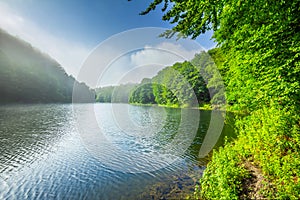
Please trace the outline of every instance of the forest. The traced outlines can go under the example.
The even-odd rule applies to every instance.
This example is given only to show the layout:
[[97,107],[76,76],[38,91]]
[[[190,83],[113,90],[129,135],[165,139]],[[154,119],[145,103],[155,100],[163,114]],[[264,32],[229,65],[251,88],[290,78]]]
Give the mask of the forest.
[[[201,75],[201,66],[195,66],[190,62],[186,61],[181,63],[175,63],[173,66],[167,67],[162,70],[158,72],[158,74],[151,79],[144,79],[132,92],[129,101],[130,103],[147,104],[156,104],[175,107],[187,107],[198,106],[205,103],[209,103],[210,99],[210,94],[204,79]],[[206,61],[200,60],[206,56],[196,55],[194,59],[199,61],[197,62],[202,64]],[[208,53],[202,52],[200,54],[206,54]]]
[[226,143],[224,147],[214,151],[210,162],[204,172],[199,184],[195,189],[193,199],[300,199],[300,75],[300,0],[287,1],[283,0],[274,1],[268,0],[249,1],[231,0],[222,1],[190,0],[184,1],[154,0],[140,15],[145,15],[159,8],[163,13],[162,20],[167,21],[174,27],[161,35],[167,37],[190,38],[195,39],[200,35],[210,30],[214,31],[212,38],[217,42],[217,47],[212,55],[225,86],[226,110],[241,113],[236,121],[236,131],[238,135],[234,141]]
[[10,35],[3,30],[0,29],[0,72],[1,76],[0,83],[0,91],[1,95],[0,102],[3,103],[68,103],[72,102],[73,85],[80,94],[83,98],[79,99],[77,97],[76,101],[81,102],[93,102],[95,98],[94,90],[92,90],[86,85],[77,81],[73,77],[68,75],[60,65],[60,64],[49,56],[41,52],[26,42],[20,39]]
[[100,87],[95,89],[96,97],[96,102],[107,103],[128,103],[129,101],[129,97],[131,92],[137,85],[138,84],[130,83],[126,83],[128,84],[124,84],[113,86],[108,86]]

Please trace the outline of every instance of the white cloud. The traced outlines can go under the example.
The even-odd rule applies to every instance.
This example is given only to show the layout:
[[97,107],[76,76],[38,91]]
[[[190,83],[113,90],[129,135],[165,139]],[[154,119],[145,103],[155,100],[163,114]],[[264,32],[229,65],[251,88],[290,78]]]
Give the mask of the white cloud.
[[106,70],[99,79],[98,85],[104,86],[107,85],[114,85],[122,83],[135,82],[140,82],[144,78],[150,78],[154,76],[162,69],[167,66],[170,66],[177,62],[182,62],[186,60],[191,60],[201,49],[195,48],[197,49],[188,50],[178,43],[164,42],[155,45],[145,45],[143,49],[135,52],[126,54],[122,56],[116,60],[107,67]]
[[181,62],[185,60],[189,60],[193,58],[195,54],[196,53],[200,51],[200,49],[196,49],[188,51],[183,47],[179,44],[175,44],[170,42],[164,42],[154,46],[147,45],[143,50],[137,52],[131,56],[131,60],[132,64],[136,66],[154,64],[164,65],[165,66],[172,65],[176,62]]
[[0,2],[0,27],[9,33],[23,39],[42,51],[43,52],[48,54],[60,63],[64,68],[68,74],[71,74],[76,77],[81,65],[84,60],[88,55],[90,51],[89,49],[80,44],[69,41],[62,38],[58,38],[43,30],[30,20],[26,19],[19,15],[16,11],[11,8],[4,2]]

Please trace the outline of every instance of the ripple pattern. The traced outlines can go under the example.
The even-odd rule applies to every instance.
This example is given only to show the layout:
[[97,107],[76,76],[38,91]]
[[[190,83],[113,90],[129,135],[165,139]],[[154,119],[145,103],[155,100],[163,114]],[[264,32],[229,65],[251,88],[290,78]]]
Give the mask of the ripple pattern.
[[[196,184],[204,167],[199,167],[198,152],[207,127],[209,113],[203,113],[204,118],[200,121],[197,134],[185,154],[162,169],[140,173],[123,172],[110,167],[112,165],[120,167],[127,167],[133,160],[144,159],[139,162],[134,162],[138,169],[143,165],[154,165],[146,159],[158,157],[164,152],[160,151],[176,136],[182,110],[178,109],[173,109],[136,107],[122,104],[118,107],[120,115],[122,109],[131,114],[132,119],[126,118],[113,118],[113,113],[109,113],[110,104],[101,104],[95,105],[95,112],[101,126],[94,127],[89,125],[87,120],[86,130],[93,132],[99,132],[99,127],[104,134],[101,150],[110,163],[97,158],[91,154],[83,143],[76,119],[76,111],[81,115],[86,115],[86,105],[82,104],[74,105],[81,109],[73,110],[72,105],[66,104],[51,104],[47,105],[22,105],[0,106],[0,199],[139,199],[148,198],[153,189],[157,184],[172,185],[183,185],[177,180],[188,180],[189,184]],[[116,147],[132,153],[119,155],[112,149],[105,147],[105,139],[109,139]],[[121,120],[122,127],[116,125],[114,120]],[[185,130],[190,130],[189,124],[184,124]],[[171,157],[174,150],[166,151]],[[187,176],[196,181],[192,182],[190,178],[182,178]],[[206,161],[201,160],[204,166]],[[163,125],[159,124],[164,120]]]

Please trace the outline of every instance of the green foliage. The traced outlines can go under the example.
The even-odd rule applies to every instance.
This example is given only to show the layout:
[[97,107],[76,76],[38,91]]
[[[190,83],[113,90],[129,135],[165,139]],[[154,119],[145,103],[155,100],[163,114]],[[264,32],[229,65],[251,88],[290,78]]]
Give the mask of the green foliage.
[[[201,180],[201,196],[210,199],[218,198],[223,199],[237,199],[242,195],[243,183],[243,179],[249,177],[249,171],[243,166],[245,161],[251,162],[262,170],[264,179],[266,183],[264,187],[260,188],[260,196],[273,199],[281,198],[288,199],[300,199],[300,152],[299,117],[296,110],[286,109],[282,109],[278,106],[272,104],[272,107],[265,107],[254,112],[249,116],[239,119],[237,123],[239,132],[237,140],[233,143],[227,144],[224,148],[220,148],[219,151],[214,153],[211,163],[209,163],[205,171],[204,176]],[[199,196],[199,189],[195,194]]]
[[186,37],[191,35],[194,39],[200,34],[213,28],[215,30],[214,37],[219,44],[225,56],[224,65],[220,67],[230,72],[221,75],[226,79],[227,93],[227,100],[230,105],[234,105],[238,109],[251,111],[261,107],[261,106],[270,104],[270,101],[275,99],[283,105],[289,105],[295,103],[295,100],[299,102],[300,94],[299,95],[300,87],[299,81],[300,73],[299,57],[300,53],[300,18],[299,14],[300,0],[288,1],[281,0],[277,1],[270,0],[266,1],[251,1],[229,0],[224,1],[208,0],[197,0],[177,1],[159,0],[152,3],[142,14],[146,14],[157,7],[160,3],[165,5],[163,20],[170,21],[174,26],[172,30],[163,34],[168,37],[173,35],[177,32]]
[[[227,75],[229,82],[227,87],[228,95],[228,101],[241,109],[246,109],[252,111],[265,105],[269,105],[271,101],[277,101],[283,106],[289,106],[299,102],[300,92],[300,67],[299,63],[300,47],[300,33],[294,22],[300,19],[295,19],[298,14],[290,12],[291,16],[285,16],[287,21],[279,23],[276,17],[270,19],[266,18],[269,22],[258,27],[254,25],[245,24],[235,31],[233,38],[224,45],[223,50],[227,52],[228,57],[225,65],[230,69]],[[283,8],[278,7],[276,11],[269,8],[273,12],[278,12],[279,17]],[[290,18],[291,22],[287,19]]]
[[178,32],[184,37],[190,36],[194,39],[202,33],[212,29],[216,30],[220,24],[219,21],[220,14],[221,14],[223,9],[224,1],[210,0],[188,0],[184,1],[180,0],[172,0],[169,4],[169,0],[154,0],[145,11],[141,13],[143,15],[148,13],[156,8],[158,4],[164,3],[162,11],[166,11],[162,19],[169,22],[174,25],[171,31],[166,31],[163,35],[167,37],[173,37],[174,33]]
[[220,72],[225,71],[221,68],[223,65],[223,56],[221,51],[218,47],[207,52],[202,52],[198,54],[197,53],[193,59],[192,59],[191,63],[198,68],[200,72],[202,77],[206,80],[207,84],[207,88],[208,88],[211,99],[210,103],[215,107],[219,107],[225,105],[225,89],[223,79],[220,73]]
[[96,102],[108,103],[128,103],[129,101],[129,97],[131,93],[132,89],[136,87],[136,84],[133,84],[129,83],[127,84],[123,84],[116,86],[110,86],[102,87],[95,89],[96,95]]
[[132,103],[149,104],[154,104],[156,103],[155,98],[153,92],[153,88],[152,83],[143,83],[143,82],[138,86],[137,86],[131,94],[130,97],[129,102]]
[[83,83],[79,83],[72,77],[67,75],[65,71],[61,68],[59,64],[48,56],[43,54],[29,44],[12,36],[1,30],[0,31],[0,92],[1,94],[0,103],[42,103],[65,102],[72,102],[73,85],[75,85],[79,93],[84,96],[79,100],[82,102],[94,102],[94,92],[91,90]]
[[272,183],[274,188],[264,188],[263,192],[265,197],[274,198],[281,198],[300,199],[300,182],[298,179],[300,176],[300,134],[299,136],[300,129],[299,124],[300,118],[298,114],[298,110],[291,107],[283,108],[280,106],[274,106],[273,103],[271,108],[265,107],[256,111],[251,115],[242,120],[240,120],[238,124],[240,132],[239,141],[240,142],[238,150],[240,155],[246,158],[251,158],[259,165],[267,179]]
[[105,103],[111,102],[111,99],[113,91],[115,87],[113,86],[106,86],[108,87],[103,87],[97,88],[95,89],[96,95],[96,102],[100,102]]
[[204,176],[201,180],[201,194],[198,187],[194,194],[198,197],[202,197],[205,199],[239,199],[239,194],[242,190],[242,184],[241,184],[244,179],[249,177],[248,172],[241,166],[241,162],[242,162],[239,158],[237,153],[232,147],[228,145],[229,146],[221,147],[218,151],[218,153],[214,152],[212,160],[214,160],[207,165],[207,169],[204,172]]
[[[186,61],[182,63],[176,63],[172,66],[159,71],[157,75],[150,80],[145,78],[140,85],[131,93],[130,102],[131,103],[152,104],[157,103],[157,104],[175,107],[183,107],[198,106],[200,102],[200,104],[209,102],[210,98],[208,89],[200,71],[200,66],[193,65],[191,62]],[[204,54],[208,54],[202,51],[199,55]],[[196,64],[203,64],[201,63],[195,63]]]

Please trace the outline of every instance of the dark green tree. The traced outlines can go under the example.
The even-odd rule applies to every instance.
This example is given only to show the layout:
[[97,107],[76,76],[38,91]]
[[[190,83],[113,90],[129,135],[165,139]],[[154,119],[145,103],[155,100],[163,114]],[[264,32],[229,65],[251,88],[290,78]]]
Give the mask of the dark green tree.
[[141,83],[132,90],[131,93],[129,100],[130,103],[148,104],[154,104],[156,103],[155,98],[153,92],[153,84],[151,83],[151,79],[145,78],[144,78]]

